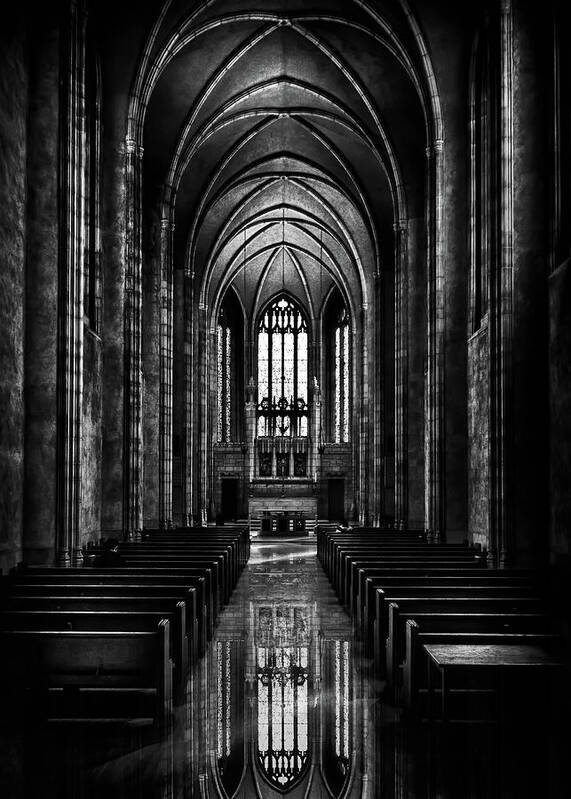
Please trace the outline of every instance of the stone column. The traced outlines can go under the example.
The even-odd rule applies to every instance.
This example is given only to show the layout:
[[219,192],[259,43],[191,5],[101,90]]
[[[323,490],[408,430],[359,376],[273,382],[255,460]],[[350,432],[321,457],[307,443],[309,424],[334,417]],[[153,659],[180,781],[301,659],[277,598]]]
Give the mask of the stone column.
[[141,338],[142,303],[141,277],[142,245],[141,241],[142,191],[142,165],[143,149],[134,139],[127,139],[125,163],[126,203],[125,284],[124,307],[124,336],[125,358],[124,389],[124,448],[123,471],[123,526],[124,534],[127,539],[138,537],[142,528],[142,383]]
[[168,218],[162,218],[161,224],[160,268],[161,280],[160,357],[159,458],[159,519],[162,526],[167,527],[171,526],[173,514],[172,493],[173,460],[172,443],[173,427],[172,423],[173,409],[173,281],[172,242],[174,223]]
[[184,274],[183,281],[183,329],[182,356],[184,361],[183,374],[182,453],[182,523],[191,525],[194,508],[195,493],[194,488],[197,462],[194,458],[195,427],[195,416],[196,388],[193,373],[196,360],[194,349],[197,345],[194,324],[194,273]]
[[56,506],[57,562],[64,566],[77,565],[81,558],[78,539],[79,533],[79,513],[81,498],[81,459],[80,455],[83,394],[83,314],[85,258],[85,135],[85,11],[75,3],[71,3],[68,21],[67,40],[64,46],[65,64],[62,80],[62,148],[60,186],[60,219],[61,229],[59,257],[58,316],[59,321],[58,354],[57,502]]
[[123,527],[123,491],[124,425],[125,357],[124,322],[125,262],[124,258],[126,211],[125,174],[125,140],[116,137],[104,140],[105,154],[103,160],[107,190],[103,193],[104,221],[102,236],[104,275],[103,289],[104,293],[102,338],[103,346],[103,431],[102,454],[102,533],[105,537],[122,535]]
[[490,376],[491,388],[491,497],[490,518],[491,558],[492,566],[505,565],[511,538],[510,522],[509,457],[512,447],[510,415],[512,396],[513,256],[513,27],[511,0],[502,0],[500,22],[500,184],[499,198],[500,210],[499,259],[490,279],[490,342],[492,367]]
[[208,372],[208,354],[207,305],[200,304],[198,310],[198,355],[193,376],[193,380],[197,382],[196,391],[198,405],[197,412],[197,432],[196,441],[199,450],[195,453],[198,475],[198,484],[197,507],[202,524],[206,523],[207,516],[208,468],[209,420],[209,408],[210,384]]
[[372,526],[379,526],[380,518],[384,515],[385,453],[384,402],[386,383],[386,375],[384,353],[385,330],[384,332],[385,317],[382,311],[383,303],[383,275],[379,270],[374,273],[373,293],[373,312],[372,316],[373,330],[371,355],[374,366],[372,376],[372,385],[371,420],[373,435],[371,446],[371,460],[370,501],[371,517],[370,522]]
[[369,482],[368,478],[369,466],[368,460],[369,448],[369,360],[367,334],[368,330],[368,303],[362,303],[361,310],[360,328],[361,358],[361,387],[359,399],[360,408],[359,419],[359,443],[358,466],[358,498],[359,524],[364,525],[369,524]]
[[436,542],[444,539],[445,535],[444,457],[444,349],[445,303],[443,257],[443,140],[436,140],[427,149],[427,208],[426,213],[427,233],[427,348],[425,370],[425,529]]
[[30,97],[28,124],[26,256],[25,367],[25,435],[24,532],[23,549],[25,563],[45,565],[53,564],[56,552],[55,530],[56,526],[57,369],[58,353],[58,181],[60,45],[60,33],[53,21],[48,28],[46,19],[41,31],[34,38],[31,53],[31,73],[34,90]]
[[157,214],[149,213],[144,216],[148,231],[145,237],[142,270],[142,300],[141,353],[144,387],[142,401],[142,432],[144,444],[143,465],[143,526],[153,529],[160,526],[160,480],[161,472],[160,463],[161,365],[161,304],[162,300],[161,287],[161,237],[160,220]]
[[408,256],[408,220],[400,220],[395,226],[395,477],[395,519],[407,526],[408,520],[408,436],[407,432],[408,412]]

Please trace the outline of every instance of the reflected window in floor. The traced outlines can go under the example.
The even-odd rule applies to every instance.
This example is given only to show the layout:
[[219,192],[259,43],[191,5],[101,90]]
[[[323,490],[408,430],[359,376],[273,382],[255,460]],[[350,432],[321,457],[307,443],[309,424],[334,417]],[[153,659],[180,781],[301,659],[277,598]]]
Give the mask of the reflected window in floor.
[[257,650],[258,751],[259,760],[263,772],[270,782],[283,789],[292,785],[300,778],[308,760],[308,647],[269,647],[259,646]]

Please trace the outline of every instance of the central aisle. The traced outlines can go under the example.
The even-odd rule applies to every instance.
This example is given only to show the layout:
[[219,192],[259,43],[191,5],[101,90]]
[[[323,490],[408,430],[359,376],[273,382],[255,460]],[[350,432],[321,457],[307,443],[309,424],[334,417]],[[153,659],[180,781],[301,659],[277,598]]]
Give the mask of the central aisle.
[[365,674],[368,665],[355,656],[351,621],[340,605],[316,557],[315,538],[270,539],[253,540],[251,556],[228,605],[223,611],[195,684],[196,705],[201,704],[199,717],[209,722],[195,731],[194,758],[201,795],[243,798],[293,796],[297,797],[374,797],[374,696]]

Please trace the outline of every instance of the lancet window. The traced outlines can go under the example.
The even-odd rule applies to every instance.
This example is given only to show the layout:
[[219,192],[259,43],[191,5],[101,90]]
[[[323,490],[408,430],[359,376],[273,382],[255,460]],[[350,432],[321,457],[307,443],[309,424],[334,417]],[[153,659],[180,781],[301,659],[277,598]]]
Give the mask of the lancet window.
[[217,329],[217,373],[219,402],[218,407],[218,439],[221,443],[231,441],[232,377],[232,342],[231,327],[223,311],[219,318]]
[[285,295],[274,301],[262,314],[258,327],[258,437],[308,437],[308,329],[305,317],[299,305]]
[[349,442],[350,418],[350,330],[349,319],[346,309],[343,308],[337,318],[334,330],[334,394],[333,398],[334,404],[334,439],[336,443]]
[[217,319],[215,350],[216,348],[217,412],[217,442],[224,443],[240,440],[243,379],[243,314],[234,293],[230,292],[225,299]]

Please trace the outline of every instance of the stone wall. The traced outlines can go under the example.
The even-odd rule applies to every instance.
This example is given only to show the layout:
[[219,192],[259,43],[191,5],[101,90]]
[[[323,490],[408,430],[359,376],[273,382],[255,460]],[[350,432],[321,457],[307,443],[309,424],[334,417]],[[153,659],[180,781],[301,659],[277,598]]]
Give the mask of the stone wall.
[[571,260],[567,260],[551,276],[549,282],[550,330],[550,355],[549,359],[550,379],[550,504],[551,511],[550,534],[551,563],[555,564],[566,562],[568,566],[571,556],[571,451],[569,444],[571,436]]
[[540,77],[553,67],[549,62],[551,31],[548,15],[538,6],[519,1],[515,3],[514,20],[513,164],[514,203],[513,278],[513,448],[511,468],[511,502],[513,506],[513,564],[541,566],[546,563],[548,556],[548,412],[548,304],[547,281],[548,265],[546,227],[548,138],[545,105],[545,86]]
[[469,510],[468,529],[470,539],[488,550],[489,544],[489,419],[489,340],[487,321],[468,341],[468,506]]
[[409,221],[409,260],[407,293],[408,297],[408,332],[407,430],[408,500],[408,522],[410,527],[416,529],[424,529],[424,370],[426,327],[426,307],[425,290],[426,276],[424,220],[419,218]]
[[91,540],[97,540],[101,533],[101,485],[102,451],[102,348],[100,339],[90,331],[86,330],[84,340],[84,369],[83,408],[81,446],[81,497],[79,527],[79,537],[80,545],[84,545]]
[[28,113],[26,299],[25,427],[24,558],[25,562],[46,565],[54,562],[56,526],[57,434],[58,289],[59,233],[59,208],[60,36],[58,20],[38,20],[30,50],[30,92]]
[[567,260],[554,271],[549,280],[549,301],[550,315],[549,350],[550,402],[550,499],[549,539],[550,553],[550,577],[549,582],[555,615],[560,619],[568,640],[571,640],[571,612],[569,608],[569,586],[571,578],[571,451],[569,444],[571,439],[571,260]]
[[0,567],[3,571],[21,560],[23,516],[24,437],[24,342],[26,198],[26,127],[28,104],[28,79],[23,28],[16,24],[5,36],[0,35],[0,329]]
[[102,329],[104,397],[103,411],[102,488],[102,532],[104,536],[122,535],[123,523],[123,407],[124,329],[123,310],[125,273],[124,266],[125,186],[124,181],[124,144],[116,140],[104,140],[103,155],[103,214],[102,237],[104,282],[103,301],[103,325]]
[[222,478],[227,477],[236,478],[240,479],[239,493],[238,498],[239,507],[241,507],[243,499],[242,495],[243,491],[243,473],[244,458],[241,451],[241,443],[229,443],[227,444],[218,444],[214,449],[213,455],[214,465],[214,481],[212,487],[212,515],[214,516],[221,511],[221,494]]
[[330,444],[325,444],[325,448],[321,458],[321,479],[318,497],[318,518],[327,518],[328,512],[328,478],[343,478],[345,482],[345,518],[354,520],[359,511],[355,506],[352,460],[352,449],[350,444]]

